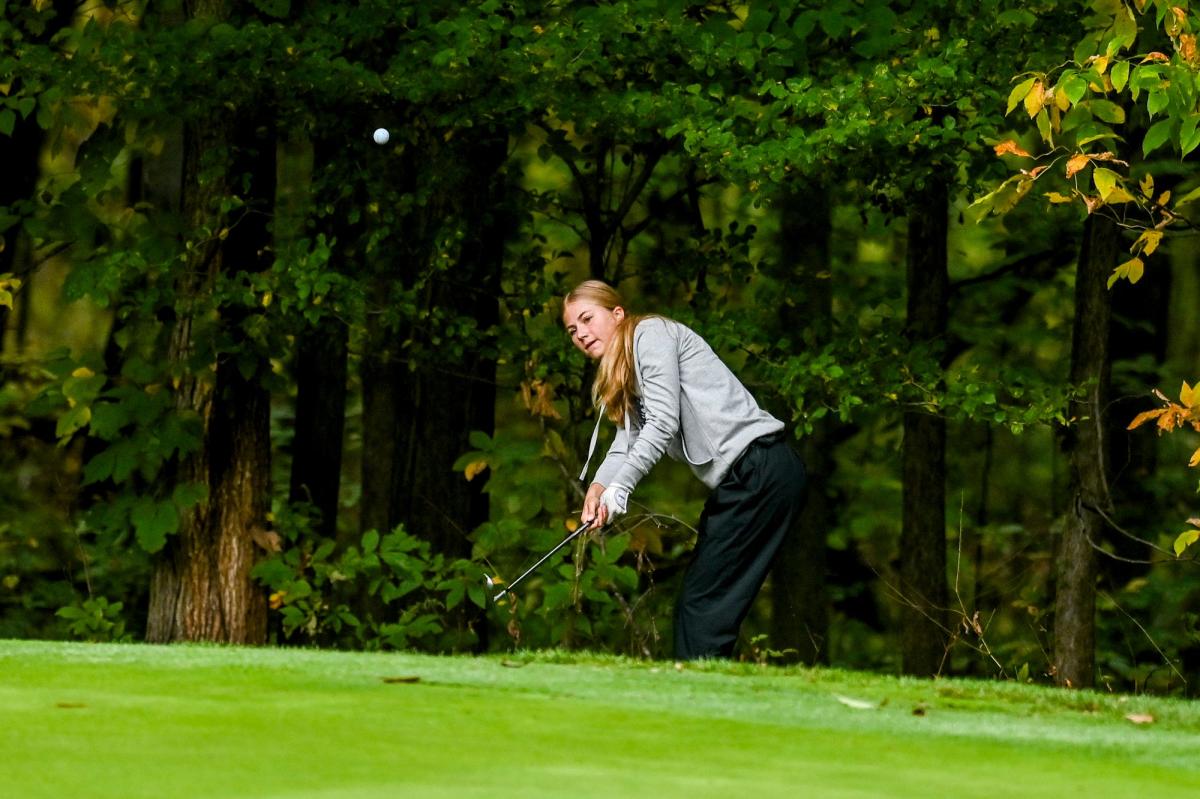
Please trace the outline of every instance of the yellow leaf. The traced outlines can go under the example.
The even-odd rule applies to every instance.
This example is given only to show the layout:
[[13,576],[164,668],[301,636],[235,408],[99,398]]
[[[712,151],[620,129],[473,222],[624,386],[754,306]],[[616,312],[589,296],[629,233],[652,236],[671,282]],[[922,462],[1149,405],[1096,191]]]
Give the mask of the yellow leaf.
[[95,373],[87,367],[79,367],[73,371],[71,376],[75,378],[84,379],[92,377]]
[[1177,537],[1174,543],[1174,550],[1177,557],[1182,555],[1186,548],[1200,539],[1200,530],[1190,530],[1182,533]]
[[569,532],[573,532],[578,529],[579,525],[578,520],[572,517],[565,520],[564,525],[565,529]]
[[1200,448],[1198,448],[1193,454],[1189,462],[1189,467],[1193,467],[1200,466]]
[[270,290],[264,293],[261,301],[263,307],[268,307],[272,302],[273,298],[273,294]]
[[1029,153],[1024,150],[1015,140],[1009,139],[995,146],[994,150],[997,156],[1009,154],[1025,157],[1031,157]]
[[1064,91],[1053,91],[1053,97],[1055,104],[1059,111],[1066,112],[1070,109],[1070,100]]
[[1024,106],[1030,118],[1037,116],[1044,106],[1044,87],[1041,81],[1036,81],[1029,92],[1024,98]]
[[1109,195],[1120,185],[1120,175],[1112,170],[1098,166],[1093,173],[1093,181],[1101,198],[1108,203]]
[[1154,230],[1145,230],[1135,242],[1132,251],[1137,252],[1140,250],[1143,255],[1148,256],[1152,254],[1156,250],[1164,235],[1162,231]]
[[1107,69],[1109,62],[1109,58],[1105,56],[1095,57],[1093,64],[1098,74],[1103,75]]
[[1135,284],[1141,279],[1144,273],[1144,262],[1139,258],[1134,258],[1127,262],[1128,269],[1127,276],[1130,283]]
[[1171,197],[1171,191],[1167,190],[1161,194],[1155,204],[1161,207],[1165,207],[1169,201]]
[[475,476],[476,476],[489,466],[486,460],[478,460],[470,463],[465,467],[464,472],[465,476],[468,481],[473,480]]
[[1135,198],[1124,188],[1118,187],[1108,193],[1105,197],[1105,202],[1110,204],[1134,202]]
[[1147,173],[1139,184],[1144,197],[1148,199],[1152,197],[1154,193],[1154,181],[1153,176],[1149,173]]
[[1157,418],[1166,412],[1166,408],[1160,408],[1138,414],[1128,426],[1126,430],[1133,430],[1146,422]]
[[1088,166],[1090,160],[1087,155],[1081,154],[1077,154],[1069,159],[1066,166],[1066,177],[1070,178]]
[[1187,408],[1193,407],[1195,398],[1195,390],[1184,380],[1180,394],[1180,401],[1183,406]]
[[1047,192],[1046,196],[1052,204],[1061,204],[1073,202],[1073,197],[1056,192]]

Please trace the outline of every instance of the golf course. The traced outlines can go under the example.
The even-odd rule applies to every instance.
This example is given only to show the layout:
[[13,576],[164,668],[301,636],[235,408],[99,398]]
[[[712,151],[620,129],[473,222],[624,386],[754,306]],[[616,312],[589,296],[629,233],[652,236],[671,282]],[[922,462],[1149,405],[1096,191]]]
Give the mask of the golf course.
[[1200,789],[1200,708],[1183,700],[1078,692],[1006,682],[898,678],[845,671],[730,663],[674,664],[561,652],[471,658],[260,648],[83,644],[0,641],[0,748],[5,754],[4,795],[13,799],[175,797],[535,797],[1065,797],[1195,797]]

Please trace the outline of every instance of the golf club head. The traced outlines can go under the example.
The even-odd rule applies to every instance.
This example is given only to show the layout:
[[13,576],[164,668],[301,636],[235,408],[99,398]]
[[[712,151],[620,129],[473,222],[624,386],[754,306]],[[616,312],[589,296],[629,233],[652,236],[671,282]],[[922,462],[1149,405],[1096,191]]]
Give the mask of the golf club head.
[[487,595],[492,603],[497,603],[508,592],[508,588],[504,588],[493,596],[492,591],[499,585],[501,581],[485,574],[485,581],[487,589]]

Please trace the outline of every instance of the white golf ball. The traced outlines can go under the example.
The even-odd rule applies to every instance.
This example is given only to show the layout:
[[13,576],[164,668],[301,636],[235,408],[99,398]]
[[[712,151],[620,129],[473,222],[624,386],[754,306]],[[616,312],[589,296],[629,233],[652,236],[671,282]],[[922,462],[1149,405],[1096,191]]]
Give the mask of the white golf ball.
[[376,143],[381,145],[387,143],[390,138],[390,134],[388,130],[384,128],[377,128],[373,134],[373,138]]

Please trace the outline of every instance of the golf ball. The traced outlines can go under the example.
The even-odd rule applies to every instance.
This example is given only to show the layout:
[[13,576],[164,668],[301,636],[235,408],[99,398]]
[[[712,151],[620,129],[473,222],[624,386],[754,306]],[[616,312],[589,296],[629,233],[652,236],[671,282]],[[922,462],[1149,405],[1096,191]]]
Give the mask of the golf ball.
[[377,128],[373,134],[373,138],[376,143],[381,145],[387,143],[390,138],[390,134],[388,130],[384,128]]

